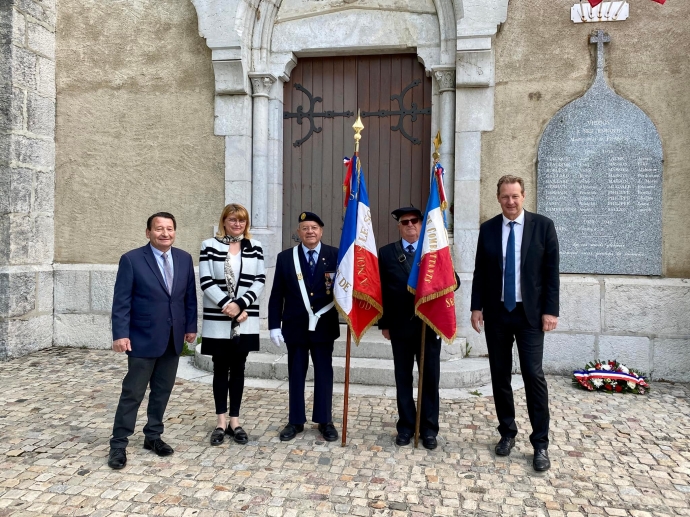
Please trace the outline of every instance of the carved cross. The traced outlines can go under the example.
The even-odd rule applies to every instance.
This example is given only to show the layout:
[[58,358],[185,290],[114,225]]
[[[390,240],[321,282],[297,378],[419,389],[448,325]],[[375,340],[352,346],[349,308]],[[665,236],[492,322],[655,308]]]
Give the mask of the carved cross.
[[609,35],[602,30],[597,30],[590,36],[590,44],[597,44],[597,73],[602,72],[604,68],[605,61],[604,48],[604,43],[609,43],[611,40]]

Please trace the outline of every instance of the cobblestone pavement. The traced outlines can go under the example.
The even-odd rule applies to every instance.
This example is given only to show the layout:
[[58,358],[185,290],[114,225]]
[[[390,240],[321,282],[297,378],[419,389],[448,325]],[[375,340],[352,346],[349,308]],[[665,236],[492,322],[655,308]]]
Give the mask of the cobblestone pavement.
[[[0,365],[0,515],[145,515],[200,516],[256,515],[308,517],[318,515],[462,515],[635,516],[690,515],[690,385],[655,383],[650,396],[595,394],[573,388],[567,377],[549,377],[552,429],[550,452],[553,468],[544,474],[532,471],[524,392],[516,392],[519,433],[517,446],[508,458],[496,458],[492,450],[497,438],[492,397],[441,401],[441,443],[436,451],[394,446],[396,408],[394,398],[355,395],[350,398],[348,446],[324,442],[313,425],[291,442],[281,443],[276,434],[286,420],[287,391],[247,388],[241,420],[251,439],[247,446],[227,443],[211,448],[207,442],[215,421],[210,385],[179,379],[167,410],[165,440],[175,448],[175,455],[164,459],[142,449],[141,418],[128,450],[129,465],[121,472],[107,468],[108,439],[126,363],[125,358],[106,351],[52,349]],[[342,415],[342,397],[334,397],[335,415]]]

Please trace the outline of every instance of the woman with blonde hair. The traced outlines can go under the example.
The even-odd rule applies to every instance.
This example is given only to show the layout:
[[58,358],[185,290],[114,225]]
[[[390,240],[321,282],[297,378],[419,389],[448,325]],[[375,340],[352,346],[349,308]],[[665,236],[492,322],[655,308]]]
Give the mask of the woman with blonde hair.
[[[259,296],[265,285],[265,267],[261,243],[251,238],[249,214],[241,204],[226,205],[222,212],[216,237],[202,241],[199,265],[200,286],[203,291],[203,321],[201,354],[212,355],[214,366],[213,390],[217,419],[217,425],[211,436],[210,443],[215,446],[222,444],[226,434],[233,437],[236,443],[247,444],[248,436],[239,424],[239,413],[243,391],[245,364],[249,351],[259,351]],[[229,398],[229,422],[225,422]]]

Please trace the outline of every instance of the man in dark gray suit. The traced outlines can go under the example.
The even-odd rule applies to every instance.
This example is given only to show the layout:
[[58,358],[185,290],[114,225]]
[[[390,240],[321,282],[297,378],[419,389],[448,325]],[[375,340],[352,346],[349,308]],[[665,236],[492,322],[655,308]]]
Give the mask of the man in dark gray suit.
[[478,333],[485,324],[494,398],[501,438],[495,448],[496,455],[507,456],[514,446],[517,430],[511,381],[513,340],[517,345],[529,416],[533,429],[530,440],[534,449],[533,466],[536,471],[549,470],[548,446],[549,416],[547,385],[542,368],[544,340],[544,332],[554,330],[557,326],[559,311],[559,245],[553,221],[543,216],[522,210],[525,197],[523,178],[507,175],[498,179],[497,198],[503,213],[481,224],[478,241],[471,299],[471,324]]

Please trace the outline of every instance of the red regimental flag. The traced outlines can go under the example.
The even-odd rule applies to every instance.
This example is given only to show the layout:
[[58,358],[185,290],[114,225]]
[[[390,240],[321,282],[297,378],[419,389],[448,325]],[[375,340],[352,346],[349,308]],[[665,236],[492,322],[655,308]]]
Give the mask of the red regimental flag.
[[447,246],[435,252],[423,254],[420,266],[420,271],[425,272],[424,276],[420,277],[415,295],[417,314],[432,327],[437,334],[441,335],[446,342],[452,343],[456,335],[456,319],[454,297],[454,290],[456,286],[453,266],[449,247]]

